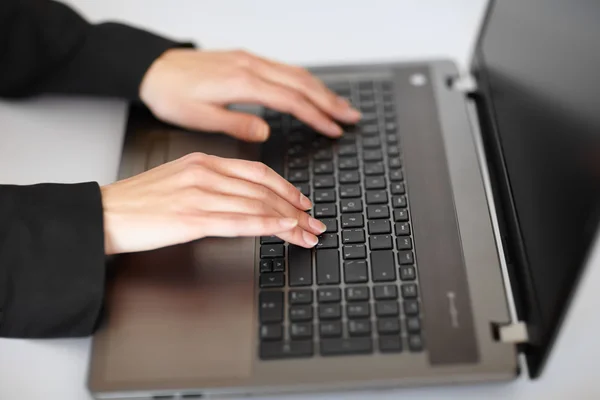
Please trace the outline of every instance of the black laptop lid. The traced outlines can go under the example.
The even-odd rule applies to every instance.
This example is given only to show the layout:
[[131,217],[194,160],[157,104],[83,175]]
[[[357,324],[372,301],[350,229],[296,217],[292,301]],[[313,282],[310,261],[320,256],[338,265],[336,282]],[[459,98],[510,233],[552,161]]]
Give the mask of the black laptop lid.
[[484,141],[489,155],[496,196],[501,208],[502,229],[507,248],[511,278],[516,290],[518,316],[528,324],[531,343],[524,346],[531,377],[540,374],[576,286],[597,230],[600,214],[600,2],[587,0],[502,0],[491,3],[475,55],[473,69],[479,88],[476,101],[482,121]]

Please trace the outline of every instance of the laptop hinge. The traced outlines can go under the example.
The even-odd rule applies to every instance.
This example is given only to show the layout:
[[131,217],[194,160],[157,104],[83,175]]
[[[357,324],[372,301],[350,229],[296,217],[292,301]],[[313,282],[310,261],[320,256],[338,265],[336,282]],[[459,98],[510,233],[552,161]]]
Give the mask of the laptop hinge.
[[451,89],[458,91],[467,95],[474,95],[477,91],[477,82],[474,76],[470,74],[463,74],[458,76],[452,77],[448,80],[448,84]]
[[519,321],[517,322],[503,325],[497,324],[495,327],[495,335],[497,340],[504,343],[519,344],[529,343],[529,336],[527,326],[525,322]]

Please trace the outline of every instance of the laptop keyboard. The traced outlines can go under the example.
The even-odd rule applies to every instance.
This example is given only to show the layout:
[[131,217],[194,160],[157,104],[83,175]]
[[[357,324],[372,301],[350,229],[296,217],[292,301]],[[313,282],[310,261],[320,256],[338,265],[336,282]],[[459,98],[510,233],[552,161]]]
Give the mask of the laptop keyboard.
[[314,202],[310,214],[325,223],[327,229],[313,250],[285,243],[276,237],[260,237],[259,320],[260,358],[266,360],[274,359],[357,354],[420,352],[425,348],[422,339],[418,280],[407,192],[402,161],[402,148],[397,134],[393,86],[389,81],[338,82],[330,88],[350,100],[364,115],[358,126],[345,127],[343,137],[337,140],[326,139],[293,117],[268,110],[265,117],[275,136],[281,138],[276,151],[267,152],[265,161]]

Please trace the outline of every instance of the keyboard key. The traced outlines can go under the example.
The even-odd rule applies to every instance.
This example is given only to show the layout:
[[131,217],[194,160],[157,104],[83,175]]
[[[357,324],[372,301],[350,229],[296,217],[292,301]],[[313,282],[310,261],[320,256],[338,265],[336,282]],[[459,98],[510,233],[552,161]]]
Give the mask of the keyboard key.
[[283,292],[279,291],[264,291],[259,294],[259,318],[260,322],[265,324],[270,323],[283,322],[283,305],[284,301]]
[[393,156],[397,156],[400,154],[400,150],[398,146],[394,145],[390,145],[389,147],[388,145],[387,152],[388,156],[393,157]]
[[332,176],[316,176],[314,179],[313,184],[316,189],[321,188],[331,188],[335,186],[334,177]]
[[341,156],[355,156],[357,153],[357,146],[352,144],[343,144],[345,145],[340,145],[338,149],[338,155]]
[[325,233],[337,232],[338,230],[338,226],[337,219],[335,218],[323,218],[325,219],[320,219],[321,222],[326,225],[326,229]]
[[313,154],[313,159],[316,161],[327,161],[332,159],[333,158],[333,154],[331,149],[326,148],[322,148],[318,150]]
[[312,258],[311,249],[307,249],[302,247],[290,244],[288,247],[288,258],[289,280],[289,286],[308,286],[312,285]]
[[329,356],[351,354],[367,354],[372,353],[372,341],[370,337],[352,337],[354,338],[324,339],[321,341],[320,352],[322,356]]
[[314,193],[314,202],[317,203],[324,203],[335,202],[336,200],[336,194],[334,189],[317,189]]
[[371,220],[369,221],[368,222],[368,230],[369,234],[376,234],[391,233],[391,226],[390,221],[386,220]]
[[365,177],[365,187],[367,190],[374,189],[383,189],[387,186],[386,185],[385,177],[381,176],[369,176]]
[[365,301],[369,300],[369,288],[366,286],[359,286],[355,287],[346,287],[345,291],[346,301],[349,302],[361,301]]
[[271,272],[269,273],[265,273],[261,274],[259,284],[261,288],[269,288],[280,287],[284,286],[285,277],[283,273],[279,272]]
[[398,157],[392,157],[388,159],[388,164],[390,168],[401,168],[402,166],[402,162],[400,158]]
[[362,123],[361,126],[361,131],[365,136],[378,135],[379,133],[379,128],[377,124],[375,123],[366,124]]
[[368,268],[366,260],[355,260],[351,261],[346,261],[344,264],[344,280],[346,284],[359,283],[366,283],[368,280]]
[[382,318],[377,320],[377,330],[380,335],[396,335],[400,333],[400,322],[398,318]]
[[394,182],[393,184],[392,182],[390,189],[392,194],[397,195],[405,194],[405,187],[404,183],[400,182]]
[[394,300],[398,298],[398,291],[396,285],[383,285],[379,286],[374,286],[373,290],[374,292],[374,296],[376,300]]
[[394,221],[397,222],[404,222],[408,221],[408,211],[405,209],[396,209],[393,211]]
[[337,208],[335,204],[331,204],[327,203],[329,204],[315,204],[314,209],[314,213],[316,218],[335,217],[337,214]]
[[299,306],[294,306],[290,307],[289,312],[289,319],[294,322],[308,321],[313,319],[313,310],[312,306],[308,305],[301,305]]
[[341,302],[341,288],[324,288],[318,290],[317,293],[318,302],[322,303]]
[[389,250],[393,249],[392,238],[390,235],[374,235],[369,237],[369,245],[371,250]]
[[417,297],[418,295],[418,290],[416,284],[412,283],[408,284],[403,284],[401,287],[402,297],[406,299],[413,299]]
[[319,306],[319,319],[324,320],[336,320],[341,318],[341,305],[337,304],[324,304]]
[[313,327],[312,323],[292,323],[290,326],[290,338],[293,340],[304,339],[308,339],[312,338],[313,332]]
[[340,198],[352,198],[361,197],[361,190],[359,186],[357,185],[344,185],[340,186]]
[[401,236],[405,236],[410,235],[411,231],[409,222],[402,222],[404,223],[397,222],[399,223],[395,223],[395,229],[396,235]]
[[417,300],[404,300],[403,305],[404,313],[408,316],[414,316],[419,314],[419,304]]
[[342,183],[359,183],[360,181],[359,173],[356,171],[340,171],[339,176],[339,182]]
[[385,170],[382,162],[369,162],[364,164],[364,171],[365,175],[371,176],[372,175],[383,175]]
[[404,281],[412,281],[416,279],[416,272],[414,267],[412,266],[411,266],[404,265],[400,267],[400,279]]
[[271,272],[272,270],[272,261],[267,259],[268,260],[261,260],[259,266],[261,274],[262,273],[267,272]]
[[367,218],[370,219],[385,219],[389,218],[389,209],[387,205],[369,205],[367,208]]
[[305,154],[307,149],[305,145],[302,143],[297,143],[292,145],[288,148],[287,152],[290,157],[294,157],[301,156]]
[[364,229],[352,229],[348,230],[343,230],[342,233],[342,243],[344,244],[359,243],[364,243],[365,241],[365,234]]
[[350,336],[370,336],[371,332],[371,320],[350,320],[347,324],[348,328],[348,332]]
[[317,249],[332,248],[337,248],[338,246],[338,235],[334,233],[327,233],[320,235],[318,238],[319,240],[316,246]]
[[272,262],[273,268],[273,272],[284,272],[285,270],[285,260],[282,258],[278,258],[280,259],[273,259]]
[[332,174],[333,172],[333,163],[329,161],[318,161],[320,162],[315,162],[313,168],[313,172],[320,175],[327,174]]
[[296,170],[290,170],[289,172],[288,181],[292,183],[307,182],[308,182],[309,178],[308,170],[304,169],[300,169]]
[[381,141],[379,137],[378,136],[374,136],[370,137],[366,136],[364,138],[363,136],[362,144],[363,148],[380,148],[381,146]]
[[421,329],[420,319],[417,317],[410,317],[406,319],[406,323],[407,331],[410,333],[419,333]]
[[358,168],[358,159],[355,157],[340,157],[339,160],[339,169],[342,170],[353,170]]
[[403,173],[401,169],[391,169],[389,174],[391,182],[403,181],[404,178]]
[[278,237],[276,236],[262,236],[260,239],[260,244],[277,244],[284,243],[284,241]]
[[366,193],[366,202],[368,205],[371,204],[386,204],[388,203],[388,199],[387,192],[383,190],[368,190]]
[[395,266],[393,251],[389,250],[385,250],[383,251],[375,251],[371,252],[371,258],[372,280],[375,282],[394,281],[396,279]]
[[364,224],[363,219],[363,215],[361,214],[343,214],[341,217],[342,229],[353,228],[358,228],[363,227]]
[[313,292],[309,288],[304,290],[293,290],[289,291],[289,303],[292,305],[302,305],[311,304],[313,300]]
[[400,336],[379,336],[379,349],[381,353],[394,353],[402,351],[402,342]]
[[383,155],[381,150],[379,149],[375,149],[377,150],[364,150],[363,154],[363,158],[365,162],[377,161],[381,161],[383,159]]
[[399,251],[398,254],[398,260],[401,265],[409,265],[414,263],[414,255],[412,251]]
[[278,324],[269,324],[265,325],[262,325],[260,329],[260,340],[281,340],[283,336],[283,329],[282,325]]
[[357,136],[355,133],[350,132],[346,132],[337,140],[342,144],[356,144],[356,140]]
[[344,213],[361,212],[363,208],[362,200],[360,199],[342,199],[340,202],[341,212]]
[[309,195],[310,197],[310,185],[307,183],[296,183],[294,186],[304,195],[308,197]]
[[313,356],[313,342],[310,340],[303,340],[304,341],[280,342],[282,341],[270,342],[263,342],[260,346],[260,358],[264,360],[273,359],[308,357]]
[[408,345],[411,352],[418,352],[422,351],[423,347],[421,336],[417,334],[413,334],[408,336]]
[[344,260],[351,259],[364,259],[367,255],[366,250],[366,246],[363,244],[353,244],[351,245],[347,245],[343,246],[343,256]]
[[320,322],[320,334],[321,338],[342,337],[342,325],[340,321],[328,321],[326,322]]
[[376,313],[377,317],[394,317],[399,315],[399,304],[395,301],[382,301],[376,303]]
[[321,285],[330,284],[336,284],[340,283],[340,264],[339,253],[337,249],[325,249],[316,251],[316,264],[317,284]]
[[407,206],[407,201],[405,196],[392,196],[392,206],[395,208],[406,208]]
[[362,303],[353,303],[346,305],[346,313],[347,317],[351,319],[356,318],[368,318],[370,315],[370,304],[366,302]]
[[290,158],[288,161],[288,167],[291,169],[304,169],[308,167],[308,158],[306,157],[293,157],[295,158]]
[[284,246],[281,244],[265,244],[267,245],[262,245],[260,249],[260,254],[261,258],[271,258],[284,257]]

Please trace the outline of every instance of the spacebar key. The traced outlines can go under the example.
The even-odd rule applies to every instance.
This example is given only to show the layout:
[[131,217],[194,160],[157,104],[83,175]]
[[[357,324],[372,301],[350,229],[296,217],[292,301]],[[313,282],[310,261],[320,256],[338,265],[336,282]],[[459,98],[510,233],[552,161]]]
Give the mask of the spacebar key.
[[357,338],[334,339],[322,339],[320,345],[320,352],[322,356],[334,355],[357,354],[365,354],[372,353],[372,340],[368,337],[355,337]]
[[312,285],[312,258],[311,249],[301,247],[294,245],[288,245],[288,258],[289,280],[289,286],[307,286]]

